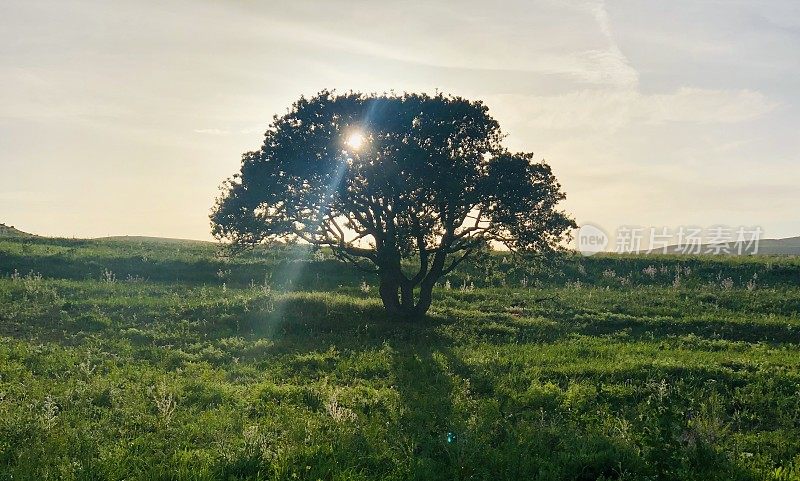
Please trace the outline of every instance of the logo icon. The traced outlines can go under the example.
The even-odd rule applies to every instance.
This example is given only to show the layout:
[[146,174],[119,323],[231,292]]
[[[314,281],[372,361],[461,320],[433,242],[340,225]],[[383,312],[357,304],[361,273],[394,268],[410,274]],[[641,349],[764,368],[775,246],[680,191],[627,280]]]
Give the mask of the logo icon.
[[578,251],[583,255],[587,257],[605,251],[609,243],[608,235],[599,227],[592,224],[583,224],[578,230],[576,238],[576,246]]

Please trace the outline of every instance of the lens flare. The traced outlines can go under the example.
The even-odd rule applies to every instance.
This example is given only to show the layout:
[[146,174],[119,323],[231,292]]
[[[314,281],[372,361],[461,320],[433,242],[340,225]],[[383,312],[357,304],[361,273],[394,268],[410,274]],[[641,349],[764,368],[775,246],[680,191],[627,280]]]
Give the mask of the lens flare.
[[365,145],[366,139],[363,133],[359,132],[354,132],[349,135],[345,141],[345,143],[350,149],[355,150],[359,150]]

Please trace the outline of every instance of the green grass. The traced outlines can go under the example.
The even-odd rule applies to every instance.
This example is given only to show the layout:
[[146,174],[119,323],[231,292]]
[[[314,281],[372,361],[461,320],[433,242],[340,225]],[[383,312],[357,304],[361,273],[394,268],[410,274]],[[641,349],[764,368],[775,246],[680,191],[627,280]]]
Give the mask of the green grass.
[[384,319],[374,279],[324,257],[304,254],[301,249],[261,250],[230,261],[217,256],[214,245],[117,239],[83,241],[37,238],[0,240],[0,479],[165,479],[449,479],[703,479],[800,479],[800,260],[789,258],[570,257],[550,266],[518,262],[500,253],[468,266],[437,289],[434,307],[424,323],[408,324]]

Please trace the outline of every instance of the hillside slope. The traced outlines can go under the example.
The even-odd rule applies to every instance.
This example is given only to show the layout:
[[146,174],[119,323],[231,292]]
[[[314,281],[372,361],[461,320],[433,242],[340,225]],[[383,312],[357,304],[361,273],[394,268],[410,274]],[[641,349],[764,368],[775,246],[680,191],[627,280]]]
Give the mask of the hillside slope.
[[32,237],[36,237],[32,234],[30,234],[17,229],[13,226],[9,226],[0,222],[0,237],[10,237],[17,238]]
[[[778,239],[763,239],[759,241],[757,250],[754,254],[754,247],[743,243],[740,248],[739,243],[731,243],[727,246],[716,244],[704,244],[699,247],[699,252],[704,254],[712,252],[729,252],[732,254],[755,255],[800,255],[800,236]],[[667,253],[672,254],[678,254],[689,253],[680,246],[672,245],[667,247]],[[648,252],[648,254],[659,254],[663,253],[661,248]],[[698,248],[695,247],[691,252],[696,253]]]
[[146,243],[163,244],[189,244],[193,243],[198,244],[213,244],[213,242],[201,240],[176,238],[158,237],[149,236],[127,235],[122,236],[112,236],[95,238],[95,240],[104,241],[113,241],[132,242],[146,244]]

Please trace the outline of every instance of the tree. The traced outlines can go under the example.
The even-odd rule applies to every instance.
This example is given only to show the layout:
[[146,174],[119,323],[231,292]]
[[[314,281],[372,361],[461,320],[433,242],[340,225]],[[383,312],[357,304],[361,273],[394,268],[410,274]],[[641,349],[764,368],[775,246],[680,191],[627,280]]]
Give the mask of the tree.
[[500,127],[481,102],[440,94],[371,95],[323,91],[312,98],[299,98],[283,117],[275,116],[260,150],[243,154],[241,172],[226,181],[211,215],[213,235],[240,248],[273,241],[304,241],[315,246],[328,246],[337,257],[378,275],[380,296],[388,313],[409,318],[422,316],[430,306],[435,282],[477,251],[499,243],[514,251],[552,252],[569,234],[575,223],[555,206],[565,197],[549,166],[527,153],[511,154],[503,148]]

